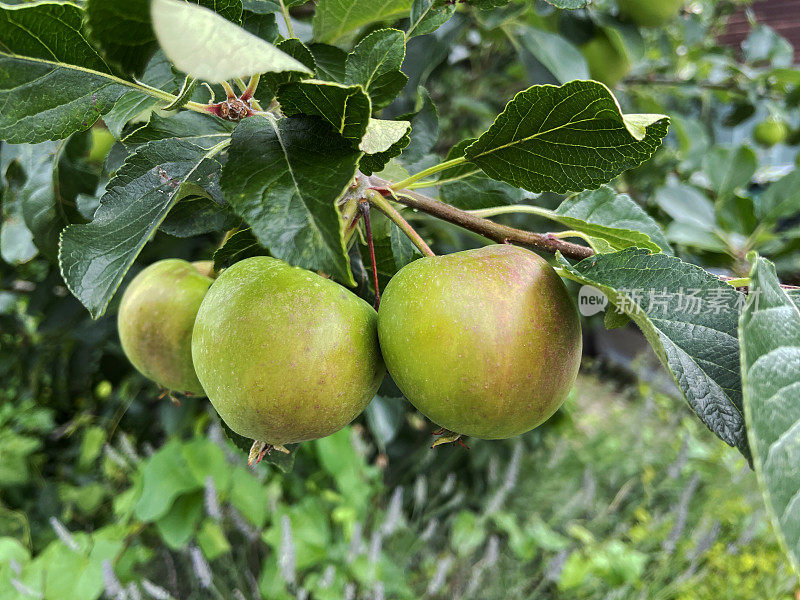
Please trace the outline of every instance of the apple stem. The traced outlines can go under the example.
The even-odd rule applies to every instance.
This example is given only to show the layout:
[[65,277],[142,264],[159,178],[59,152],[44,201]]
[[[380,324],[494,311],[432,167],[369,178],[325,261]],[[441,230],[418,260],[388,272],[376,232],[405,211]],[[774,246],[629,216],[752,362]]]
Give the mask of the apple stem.
[[559,251],[566,257],[580,260],[595,254],[591,248],[562,240],[549,234],[541,234],[518,229],[493,222],[424,195],[407,189],[396,190],[391,182],[373,176],[370,180],[375,191],[382,194],[391,194],[396,201],[405,205],[479,234],[498,243],[511,243],[526,246],[553,253]]
[[377,268],[374,246],[374,241],[371,228],[370,211],[370,205],[369,201],[364,200],[359,202],[359,211],[363,218],[364,222],[368,247],[370,256],[375,292],[375,297],[374,306],[376,310],[380,307],[380,293]]
[[411,241],[420,251],[424,256],[435,256],[435,254],[423,239],[416,231],[388,201],[384,198],[383,193],[394,195],[389,188],[385,187],[381,189],[370,189],[365,192],[365,196],[368,202],[374,206],[392,221]]
[[283,445],[275,444],[271,444],[256,440],[253,443],[249,452],[248,461],[248,466],[252,466],[259,463],[265,455],[270,455],[273,450],[288,454],[291,452]]

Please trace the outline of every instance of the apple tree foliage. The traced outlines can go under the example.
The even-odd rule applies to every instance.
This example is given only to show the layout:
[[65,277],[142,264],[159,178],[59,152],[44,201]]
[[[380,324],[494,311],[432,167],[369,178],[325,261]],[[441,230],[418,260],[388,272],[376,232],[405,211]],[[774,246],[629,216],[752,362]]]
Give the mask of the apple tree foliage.
[[[507,212],[531,212],[568,231],[540,237],[556,251],[555,264],[563,277],[601,289],[622,314],[616,319],[636,322],[698,417],[722,440],[738,449],[754,466],[776,525],[795,564],[800,553],[800,480],[795,476],[800,436],[800,292],[779,282],[774,264],[746,251],[759,250],[784,262],[790,250],[774,232],[778,222],[797,212],[800,170],[773,180],[755,198],[743,190],[758,169],[752,148],[714,146],[694,120],[660,114],[630,114],[608,86],[592,79],[577,47],[554,33],[524,25],[513,31],[524,63],[548,72],[552,83],[519,90],[487,129],[453,145],[447,156],[431,156],[438,131],[438,113],[425,87],[419,86],[416,106],[406,113],[386,109],[421,82],[419,62],[426,57],[409,53],[410,43],[424,35],[433,38],[458,15],[454,4],[433,0],[318,0],[310,29],[297,34],[283,21],[296,0],[131,0],[120,13],[116,0],[88,0],[82,3],[45,2],[0,5],[0,171],[12,184],[4,194],[0,252],[7,264],[23,264],[39,254],[57,262],[65,285],[95,318],[103,314],[143,248],[158,230],[183,238],[235,230],[213,257],[219,269],[248,256],[267,253],[354,287],[363,268],[362,244],[352,230],[352,203],[377,190],[402,211],[411,189],[423,189],[432,215],[443,201],[460,215],[491,217]],[[735,94],[729,119],[734,124],[752,116],[760,78],[786,90],[800,85],[781,42],[760,29],[744,48],[765,69],[744,76],[734,73],[714,88],[687,88],[685,101],[702,100],[705,93]],[[378,229],[374,240],[380,280],[385,281],[420,254],[397,226]],[[106,161],[107,181],[81,172],[75,158],[86,149],[85,135],[100,119],[117,140]],[[661,146],[669,128],[690,157],[656,186],[638,171]],[[743,275],[732,282],[687,260],[693,256],[733,257]],[[653,85],[679,85],[643,74],[630,79],[631,94],[647,99]],[[645,52],[629,29],[598,22],[596,27],[613,29],[631,53]],[[471,0],[472,9],[501,8],[511,17],[520,5],[503,0]],[[535,205],[543,192],[566,195],[555,209]],[[548,0],[554,9],[582,9],[581,0]],[[702,168],[704,176],[693,180],[675,175]],[[642,206],[664,214],[665,230]],[[701,310],[686,307],[687,292]]]

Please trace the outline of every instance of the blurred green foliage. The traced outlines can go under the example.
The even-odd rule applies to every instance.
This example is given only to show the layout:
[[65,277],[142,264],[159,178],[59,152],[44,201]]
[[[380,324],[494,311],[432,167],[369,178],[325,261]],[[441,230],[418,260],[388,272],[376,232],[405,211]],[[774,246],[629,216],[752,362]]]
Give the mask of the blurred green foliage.
[[[205,400],[183,399],[179,407],[131,370],[118,347],[113,315],[94,322],[64,287],[51,259],[22,242],[3,251],[0,268],[0,600],[23,598],[229,598],[498,598],[781,599],[793,598],[796,583],[767,525],[755,478],[740,456],[706,431],[681,401],[644,383],[614,383],[614,375],[591,364],[564,409],[549,423],[517,440],[429,450],[430,436],[422,419],[407,408],[389,382],[358,423],[331,437],[294,448],[294,466],[288,473],[269,463],[248,470],[244,453],[229,441]],[[745,253],[754,248],[775,260],[785,282],[800,282],[800,172],[794,168],[800,122],[800,71],[792,67],[791,47],[771,29],[756,26],[740,56],[713,41],[735,3],[693,0],[682,17],[662,28],[642,31],[617,19],[613,1],[599,0],[591,8],[570,13],[527,1],[484,12],[462,6],[440,31],[410,40],[405,69],[411,80],[403,98],[384,112],[388,116],[426,105],[416,123],[442,155],[457,142],[483,130],[516,92],[532,85],[585,75],[588,68],[580,49],[600,31],[626,52],[632,68],[614,89],[628,112],[664,112],[673,118],[672,133],[652,161],[615,182],[665,225],[668,237],[684,258],[731,275],[741,275]],[[4,235],[26,236],[15,210],[18,195],[34,193],[43,180],[2,148]],[[180,239],[159,232],[137,261],[142,266],[164,256],[206,259],[219,241],[211,236]],[[63,158],[62,173],[90,173],[82,180],[101,189],[109,175],[85,155],[86,145],[77,135]],[[450,226],[418,216],[420,230],[442,253],[481,241]],[[752,143],[752,129],[767,118],[781,119],[791,132],[785,143],[766,149]],[[71,210],[92,213],[92,189],[73,189]],[[533,230],[548,230],[553,224],[522,215],[502,218]],[[425,167],[432,148],[417,140],[417,165]],[[545,193],[536,204],[554,208],[562,199]],[[424,83],[436,107],[416,94]]]

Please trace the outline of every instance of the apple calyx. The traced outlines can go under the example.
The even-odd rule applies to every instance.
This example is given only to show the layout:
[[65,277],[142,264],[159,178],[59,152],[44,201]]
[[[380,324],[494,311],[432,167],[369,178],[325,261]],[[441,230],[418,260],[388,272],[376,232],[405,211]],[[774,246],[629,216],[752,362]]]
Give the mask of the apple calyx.
[[265,455],[270,455],[273,450],[287,454],[291,453],[285,446],[278,444],[271,444],[255,440],[250,448],[248,459],[248,466],[251,466],[260,462]]

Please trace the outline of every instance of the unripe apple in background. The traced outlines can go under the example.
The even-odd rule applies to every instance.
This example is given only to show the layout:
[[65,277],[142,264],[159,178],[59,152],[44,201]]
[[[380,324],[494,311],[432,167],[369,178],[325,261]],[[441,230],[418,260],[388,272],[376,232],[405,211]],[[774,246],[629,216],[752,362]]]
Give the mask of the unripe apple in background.
[[96,126],[91,129],[91,144],[89,154],[89,160],[96,163],[103,163],[115,141],[115,139],[109,130],[104,127]]
[[782,120],[770,118],[758,123],[753,130],[753,138],[756,143],[764,147],[771,147],[785,141],[789,132],[787,125]]
[[198,312],[192,343],[192,354],[197,374],[212,404],[228,426],[242,436],[276,446],[324,437],[339,430],[358,416],[374,396],[385,374],[377,337],[377,313],[369,304],[335,282],[274,258],[260,256],[239,261],[223,272],[210,288]]
[[544,259],[527,250],[508,245],[498,245],[441,256],[422,258],[407,265],[391,279],[381,299],[378,328],[382,351],[389,373],[409,401],[435,424],[460,434],[487,439],[499,439],[521,434],[543,423],[560,407],[576,379],[581,357],[582,343],[579,316],[563,282]]
[[630,71],[632,66],[627,52],[621,39],[616,33],[599,29],[593,38],[581,47],[581,51],[586,59],[591,78],[612,87],[621,81]]
[[188,393],[201,396],[205,394],[195,374],[191,356],[191,339],[195,318],[203,298],[213,281],[188,262],[180,259],[165,259],[148,266],[131,281],[122,298],[117,319],[119,336],[124,352],[133,365],[144,375],[169,390]]
[[630,20],[635,24],[641,27],[660,27],[671,21],[677,17],[684,3],[684,0],[617,0],[620,16],[624,19]]

